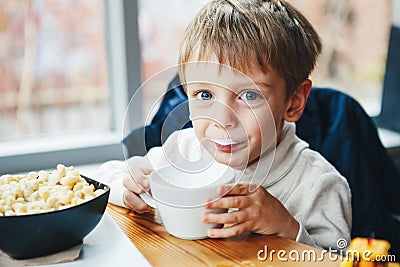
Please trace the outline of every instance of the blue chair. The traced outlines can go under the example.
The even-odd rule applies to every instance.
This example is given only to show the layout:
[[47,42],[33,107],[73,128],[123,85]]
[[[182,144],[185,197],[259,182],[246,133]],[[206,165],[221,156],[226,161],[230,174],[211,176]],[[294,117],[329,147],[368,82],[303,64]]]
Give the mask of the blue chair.
[[[379,139],[376,126],[356,100],[345,94],[331,89],[313,88],[311,92],[302,117],[296,124],[297,135],[310,144],[310,148],[320,152],[348,181],[352,194],[353,220],[351,237],[372,237],[390,240],[392,247],[390,252],[400,259],[400,227],[396,222],[394,215],[400,214],[400,203],[398,193],[400,186],[400,176],[393,162]],[[189,117],[187,98],[177,75],[170,84],[158,111],[149,125],[135,130],[128,135],[123,141],[127,149],[127,156],[144,155],[152,146],[160,146],[173,131],[192,126]]]
[[330,89],[312,88],[303,116],[296,124],[297,135],[309,143],[310,148],[319,152],[347,179],[352,193],[353,220],[351,237],[374,237],[390,241],[392,246],[391,252],[398,259],[400,255],[400,225],[395,216],[400,214],[400,203],[398,193],[400,186],[400,175],[394,163],[383,146],[379,138],[376,127],[373,121],[366,113],[357,101],[343,93]]

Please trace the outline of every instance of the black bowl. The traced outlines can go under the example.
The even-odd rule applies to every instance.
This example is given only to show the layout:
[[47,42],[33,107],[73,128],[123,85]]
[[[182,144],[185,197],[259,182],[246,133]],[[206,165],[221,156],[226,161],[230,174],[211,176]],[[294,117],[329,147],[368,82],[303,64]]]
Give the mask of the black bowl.
[[22,259],[38,257],[58,252],[72,247],[82,242],[83,238],[93,230],[102,217],[107,206],[110,190],[108,186],[86,177],[82,176],[89,184],[93,184],[96,189],[103,189],[105,192],[95,198],[81,204],[62,210],[44,213],[28,215],[10,216],[4,216],[0,217],[0,248],[3,252],[16,259]]

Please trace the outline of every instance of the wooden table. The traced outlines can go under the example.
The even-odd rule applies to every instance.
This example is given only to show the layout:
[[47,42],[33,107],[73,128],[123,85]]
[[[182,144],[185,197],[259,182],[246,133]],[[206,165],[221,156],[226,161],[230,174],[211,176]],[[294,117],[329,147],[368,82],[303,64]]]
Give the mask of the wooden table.
[[[316,257],[320,257],[322,251],[293,241],[276,237],[251,234],[239,238],[223,239],[183,240],[179,239],[168,234],[162,225],[159,216],[154,211],[140,215],[123,208],[110,204],[107,206],[107,211],[135,245],[153,266],[203,266],[224,267],[247,266],[333,266],[340,266],[340,262],[331,260],[328,254],[326,254],[323,261],[314,260],[310,261],[301,259],[302,252],[315,252]],[[258,260],[258,253],[261,258],[265,257],[265,246],[267,246],[268,256],[274,250],[272,262],[270,256],[265,260]],[[278,251],[282,250],[280,258],[288,260],[286,262],[278,259]],[[290,258],[296,258],[298,253],[300,261],[294,261]],[[288,256],[290,252],[292,257]]]

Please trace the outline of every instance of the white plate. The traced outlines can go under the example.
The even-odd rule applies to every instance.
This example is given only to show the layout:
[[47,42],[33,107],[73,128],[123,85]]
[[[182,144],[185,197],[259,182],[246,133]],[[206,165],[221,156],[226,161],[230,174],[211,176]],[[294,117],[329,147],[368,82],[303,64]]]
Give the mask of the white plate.
[[144,267],[151,266],[145,258],[119,227],[112,219],[106,211],[102,219],[96,227],[84,240],[84,245],[79,259],[75,261],[67,263],[63,263],[52,265],[42,265],[42,267],[88,267],[92,266],[99,267],[106,267],[115,266],[122,267],[135,266]]

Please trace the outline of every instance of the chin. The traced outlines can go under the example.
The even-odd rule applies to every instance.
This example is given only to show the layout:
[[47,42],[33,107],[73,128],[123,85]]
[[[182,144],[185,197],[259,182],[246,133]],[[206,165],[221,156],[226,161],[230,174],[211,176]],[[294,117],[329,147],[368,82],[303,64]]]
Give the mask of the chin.
[[241,170],[245,169],[248,164],[248,162],[247,160],[243,160],[243,157],[238,156],[231,153],[225,153],[221,155],[219,152],[216,156],[215,160],[220,163],[223,164],[227,165],[235,169],[237,169]]

